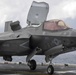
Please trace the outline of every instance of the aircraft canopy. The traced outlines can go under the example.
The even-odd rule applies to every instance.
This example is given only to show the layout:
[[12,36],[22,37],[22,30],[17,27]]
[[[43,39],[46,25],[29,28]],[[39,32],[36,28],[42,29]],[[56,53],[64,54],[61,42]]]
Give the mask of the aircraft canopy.
[[58,30],[62,30],[69,29],[68,25],[67,27],[66,24],[61,20],[52,20],[48,21],[45,21],[44,24],[43,29],[45,30],[49,30],[53,31]]

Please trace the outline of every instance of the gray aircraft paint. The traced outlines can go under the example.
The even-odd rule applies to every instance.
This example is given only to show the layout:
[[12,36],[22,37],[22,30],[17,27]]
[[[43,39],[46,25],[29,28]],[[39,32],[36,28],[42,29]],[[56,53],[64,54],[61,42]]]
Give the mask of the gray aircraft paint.
[[[19,21],[15,22],[9,21],[5,23],[5,30],[4,30],[5,32],[4,33],[0,33],[0,42],[1,40],[0,45],[1,45],[0,48],[0,55],[3,56],[10,56],[8,55],[12,56],[19,55],[17,56],[22,55],[28,55],[26,56],[31,55],[28,57],[28,58],[32,58],[33,57],[29,57],[32,56],[34,56],[34,54],[35,52],[38,55],[45,55],[46,53],[46,56],[50,55],[50,57],[54,57],[62,53],[68,52],[73,50],[71,50],[72,46],[73,48],[76,47],[76,42],[75,44],[76,38],[75,39],[76,35],[76,30],[69,28],[71,29],[67,29],[56,31],[51,31],[45,30],[43,29],[44,23],[46,20],[49,9],[49,5],[47,3],[43,2],[35,2],[35,0],[32,4],[28,14],[27,21],[28,26],[24,28],[21,28]],[[37,51],[34,50],[38,48],[39,49],[42,49],[40,50],[42,51],[37,53]],[[60,48],[60,45],[64,45],[64,49],[65,48],[64,50],[61,46]],[[33,53],[31,52],[35,51],[34,53]],[[55,49],[58,48],[57,50]]]

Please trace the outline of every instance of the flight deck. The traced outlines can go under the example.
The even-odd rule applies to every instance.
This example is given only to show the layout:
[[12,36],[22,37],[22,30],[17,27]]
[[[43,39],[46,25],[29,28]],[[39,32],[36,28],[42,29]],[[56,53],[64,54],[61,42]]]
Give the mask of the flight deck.
[[[33,71],[30,70],[26,63],[20,63],[22,62],[16,63],[10,63],[4,62],[6,63],[0,63],[0,74],[3,75],[8,75],[6,74],[13,75],[48,75],[47,72],[47,70],[48,64],[39,64],[37,65],[37,69]],[[53,75],[76,75],[76,64],[54,64],[55,72]]]

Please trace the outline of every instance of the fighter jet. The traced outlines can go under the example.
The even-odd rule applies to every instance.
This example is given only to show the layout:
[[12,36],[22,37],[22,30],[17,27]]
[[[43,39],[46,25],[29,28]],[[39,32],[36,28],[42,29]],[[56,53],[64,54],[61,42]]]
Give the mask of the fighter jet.
[[[53,61],[51,60],[60,54],[68,52],[74,51],[76,47],[76,30],[68,27],[64,22],[64,21],[57,19],[55,19],[47,21],[46,20],[49,9],[49,5],[47,3],[43,2],[35,2],[34,0],[30,8],[27,18],[27,26],[24,28],[22,28],[19,21],[14,21],[16,22],[9,21],[5,22],[5,28],[4,33],[0,33],[0,56],[3,56],[3,59],[6,61],[12,61],[12,56],[27,56],[26,59],[26,61],[31,70],[35,70],[37,65],[35,60],[31,58],[35,55],[45,55],[45,60],[46,62]],[[51,62],[47,69],[48,74],[53,74],[54,72],[54,68],[52,64]]]

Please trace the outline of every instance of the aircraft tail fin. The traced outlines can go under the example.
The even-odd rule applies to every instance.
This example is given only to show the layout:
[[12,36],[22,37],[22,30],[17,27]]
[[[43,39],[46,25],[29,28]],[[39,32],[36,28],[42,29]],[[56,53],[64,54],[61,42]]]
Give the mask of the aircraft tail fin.
[[4,29],[5,32],[10,31],[16,31],[21,29],[20,22],[19,21],[11,22],[13,21],[9,21],[5,22],[5,31]]

